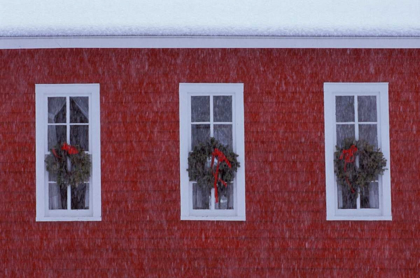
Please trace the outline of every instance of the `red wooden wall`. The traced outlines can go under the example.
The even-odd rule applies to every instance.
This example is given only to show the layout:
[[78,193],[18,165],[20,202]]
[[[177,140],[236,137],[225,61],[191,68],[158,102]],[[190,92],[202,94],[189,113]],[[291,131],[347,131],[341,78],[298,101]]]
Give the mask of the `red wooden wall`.
[[[205,277],[353,276],[415,276],[420,268],[420,99],[420,50],[333,50],[183,49],[55,49],[51,50],[0,50],[0,276],[74,277],[79,276],[160,277]],[[323,96],[323,82],[389,82],[390,112],[392,202],[393,222],[326,221]],[[35,85],[39,83],[100,83],[101,106],[102,188],[102,222],[35,223]],[[246,222],[180,221],[178,87],[181,82],[244,83],[246,174]]]

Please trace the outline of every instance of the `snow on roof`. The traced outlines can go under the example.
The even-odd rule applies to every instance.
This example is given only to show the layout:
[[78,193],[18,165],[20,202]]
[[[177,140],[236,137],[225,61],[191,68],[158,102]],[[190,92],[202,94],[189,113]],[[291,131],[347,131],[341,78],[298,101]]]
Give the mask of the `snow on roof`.
[[228,36],[381,36],[420,36],[420,0],[203,0],[71,0],[0,0],[0,37],[15,36],[21,37],[32,36],[205,36],[209,35]]

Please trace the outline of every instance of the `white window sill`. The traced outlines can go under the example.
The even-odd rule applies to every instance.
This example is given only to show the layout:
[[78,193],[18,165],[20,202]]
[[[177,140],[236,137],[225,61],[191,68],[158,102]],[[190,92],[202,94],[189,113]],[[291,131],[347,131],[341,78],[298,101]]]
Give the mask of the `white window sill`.
[[327,221],[392,221],[392,216],[327,216]]
[[246,221],[246,217],[244,216],[181,216],[181,220],[201,221]]
[[36,222],[62,222],[69,221],[67,222],[74,221],[102,221],[102,218],[100,217],[37,217],[36,220]]

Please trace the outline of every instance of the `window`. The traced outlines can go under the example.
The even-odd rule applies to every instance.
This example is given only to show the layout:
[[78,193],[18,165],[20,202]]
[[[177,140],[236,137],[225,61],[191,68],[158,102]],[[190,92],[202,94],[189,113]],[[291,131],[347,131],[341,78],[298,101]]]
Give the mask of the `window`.
[[[36,221],[101,221],[101,184],[100,161],[100,127],[99,84],[55,84],[51,85],[37,84],[36,91]],[[57,186],[57,179],[46,170],[45,159],[53,147],[62,143],[81,146],[91,157],[92,165],[90,179],[74,188],[70,186],[64,187]],[[72,166],[68,163],[68,169]]]
[[[180,146],[181,208],[181,220],[245,220],[245,185],[244,140],[244,116],[243,93],[243,84],[192,84],[180,83]],[[240,164],[233,183],[228,185],[224,192],[218,192],[219,202],[215,203],[215,194],[214,189],[208,190],[200,188],[194,181],[189,181],[188,170],[188,155],[194,146],[209,139],[211,136],[223,144],[232,147],[233,151],[239,155],[238,160]]]
[[[388,98],[388,83],[324,83],[325,144],[326,176],[327,220],[392,220],[391,209],[390,164],[389,129]],[[386,170],[383,175],[379,175],[378,180],[370,183],[368,187],[357,193],[355,198],[349,192],[349,187],[338,184],[334,172],[334,154],[336,145],[340,146],[345,138],[350,138],[366,141],[370,144],[379,147],[387,160]]]

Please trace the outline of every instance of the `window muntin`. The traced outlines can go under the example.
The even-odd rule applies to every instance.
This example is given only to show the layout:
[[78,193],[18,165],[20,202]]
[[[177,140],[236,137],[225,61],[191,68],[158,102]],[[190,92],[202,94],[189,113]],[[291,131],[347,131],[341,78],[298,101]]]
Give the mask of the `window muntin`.
[[[390,162],[389,149],[389,127],[388,104],[388,88],[387,83],[324,83],[325,135],[327,198],[327,220],[391,220],[390,174],[389,169]],[[387,169],[384,174],[379,177],[355,197],[351,194],[348,186],[338,184],[335,178],[333,156],[336,145],[340,146],[345,138],[361,139],[381,149],[387,160]]]
[[[243,84],[188,84],[182,83],[180,87],[180,122],[181,168],[181,219],[188,220],[245,220],[245,211],[244,157],[243,120]],[[215,203],[215,197],[214,189],[204,189],[188,179],[187,166],[188,154],[194,146],[208,139],[213,136],[220,142],[230,147],[239,155],[238,159],[241,165],[233,182],[229,184],[225,190],[218,192],[219,198],[219,203]]]
[[[99,88],[99,84],[65,84],[45,85],[36,85],[36,107],[37,177],[37,221],[69,221],[100,220],[100,208],[101,204],[100,187],[100,159]],[[68,187],[62,188],[56,184],[56,178],[45,170],[45,158],[53,147],[59,145],[64,142],[73,145],[78,145],[91,155],[92,166],[90,179],[75,188]],[[70,162],[67,167],[71,169]]]

